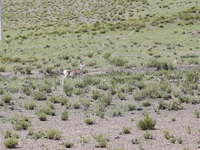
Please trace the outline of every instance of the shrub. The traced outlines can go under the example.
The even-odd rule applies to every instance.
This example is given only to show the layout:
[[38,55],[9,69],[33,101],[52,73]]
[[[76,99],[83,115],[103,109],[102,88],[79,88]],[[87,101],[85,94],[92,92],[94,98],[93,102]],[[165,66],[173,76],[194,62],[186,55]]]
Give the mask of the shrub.
[[136,106],[132,104],[128,104],[127,106],[127,110],[130,111],[136,110]]
[[1,63],[5,63],[3,64],[7,63],[11,63],[13,61],[11,57],[12,56],[5,56],[1,58]]
[[131,127],[123,127],[123,133],[125,134],[129,134],[131,129]]
[[92,97],[95,101],[96,100],[101,97],[101,95],[100,91],[96,90],[93,90],[92,93]]
[[18,144],[18,139],[10,137],[11,138],[7,138],[4,143],[4,146],[7,148],[15,148]]
[[176,141],[176,138],[174,137],[173,136],[170,140],[172,144],[173,142],[173,145]]
[[38,112],[38,115],[37,113],[39,120],[44,121],[46,121],[47,120],[46,113],[42,112]]
[[109,93],[106,94],[100,98],[100,102],[101,100],[104,104],[109,105],[111,104],[112,100],[112,95]]
[[4,66],[0,66],[0,72],[5,72],[6,68]]
[[88,99],[83,99],[85,100],[81,100],[83,101],[81,102],[84,108],[85,109],[89,108],[89,107],[91,103],[92,102]]
[[68,103],[68,99],[65,97],[60,97],[59,100],[60,104],[63,105],[67,104]]
[[103,103],[102,102],[98,102],[98,103],[95,107],[95,113],[96,115],[101,117],[102,119],[104,116],[104,109],[105,107]]
[[142,105],[145,107],[151,106],[151,104],[150,100],[146,100],[144,101],[143,101]]
[[36,100],[46,100],[47,99],[45,93],[46,92],[41,92],[37,91],[33,93],[33,98]]
[[121,58],[113,58],[113,59],[109,61],[111,65],[112,64],[118,66],[124,66],[129,62],[125,60],[124,60]]
[[105,59],[109,59],[111,55],[111,54],[112,53],[108,52],[103,54],[105,55],[103,56]]
[[150,130],[154,129],[154,128],[156,124],[156,120],[154,120],[154,119],[150,117],[148,113],[146,113],[144,118],[137,122],[137,126],[142,130]]
[[157,60],[158,59],[154,59],[150,61],[147,65],[147,67],[153,67],[157,69],[158,70],[173,70],[174,68],[174,66],[173,65],[166,62],[162,62]]
[[59,103],[59,98],[55,96],[51,96],[50,99],[51,102],[54,103]]
[[24,106],[26,110],[33,110],[36,105],[34,101],[33,100],[28,102],[24,105]]
[[88,118],[84,119],[84,121],[87,125],[91,125],[95,123],[95,119],[91,117],[86,117]]
[[98,87],[100,89],[104,90],[108,90],[109,88],[109,86],[104,82],[105,83],[101,82]]
[[63,147],[69,148],[73,147],[74,143],[70,141],[65,142],[63,145],[65,146]]
[[68,118],[68,111],[64,111],[61,115],[61,119],[63,120],[67,120]]
[[47,139],[58,140],[61,138],[61,134],[63,134],[58,130],[53,128],[49,128],[44,130],[44,134]]
[[199,113],[200,115],[199,111],[195,110],[195,115],[198,119],[199,117]]
[[14,134],[10,131],[12,130],[6,130],[5,136],[3,137],[8,138],[14,138],[18,139],[20,137],[16,134]]
[[67,97],[68,96],[72,96],[73,92],[73,87],[71,86],[63,86],[64,91]]
[[5,93],[2,98],[2,101],[5,103],[11,103],[9,102],[13,99],[12,98],[11,94],[7,93]]
[[31,121],[30,118],[29,118],[26,116],[25,115],[23,116],[16,114],[15,114],[11,122],[13,124],[13,128],[18,131],[19,130],[25,130],[31,125]]
[[74,91],[74,94],[77,95],[81,95],[82,94],[82,90],[80,88],[76,88]]
[[72,104],[73,108],[75,109],[79,109],[81,105],[79,104],[81,103],[76,102]]
[[29,67],[26,67],[25,70],[26,74],[31,74],[31,70],[33,70]]
[[189,134],[191,134],[191,130],[192,130],[191,126],[188,125],[186,128],[186,132]]
[[23,87],[23,89],[22,89],[24,93],[28,96],[31,95],[31,88],[29,87]]
[[164,137],[168,140],[172,137],[167,129],[165,129],[164,131],[163,129]]
[[152,139],[153,138],[152,133],[148,130],[147,129],[143,135],[145,139]]
[[87,55],[90,59],[91,58],[94,56],[93,52],[88,52]]
[[109,141],[108,137],[104,134],[100,134],[98,135],[93,135],[93,137],[98,144],[99,147],[104,148],[107,146],[107,141]]
[[177,137],[177,140],[180,145],[181,143],[182,145],[183,141],[181,137]]
[[38,87],[39,91],[42,92],[42,91],[47,93],[51,93],[52,92],[51,87],[49,84],[49,83],[42,85]]

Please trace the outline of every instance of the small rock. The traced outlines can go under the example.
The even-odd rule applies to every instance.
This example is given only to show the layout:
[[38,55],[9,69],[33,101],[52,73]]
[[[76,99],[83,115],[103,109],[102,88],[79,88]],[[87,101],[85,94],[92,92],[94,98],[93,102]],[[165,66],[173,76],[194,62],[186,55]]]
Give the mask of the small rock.
[[139,111],[143,110],[143,108],[138,107],[137,110]]
[[120,136],[116,136],[115,139],[120,139]]

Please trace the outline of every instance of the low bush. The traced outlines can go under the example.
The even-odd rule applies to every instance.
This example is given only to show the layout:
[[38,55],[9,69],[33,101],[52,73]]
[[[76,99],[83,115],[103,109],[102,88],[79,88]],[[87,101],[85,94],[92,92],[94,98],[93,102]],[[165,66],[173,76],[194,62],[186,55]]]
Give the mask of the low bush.
[[137,122],[137,126],[142,130],[150,130],[154,129],[154,128],[156,124],[156,120],[150,117],[148,113],[146,113],[144,118],[140,120]]
[[109,141],[108,137],[104,134],[101,134],[97,135],[93,135],[93,137],[98,144],[98,147],[105,148],[106,147],[108,143],[107,142]]
[[61,118],[63,120],[67,120],[68,118],[68,111],[64,111],[63,113],[62,111]]
[[61,132],[57,129],[51,128],[47,128],[49,129],[46,129],[43,131],[44,135],[47,139],[55,140],[59,140],[61,137],[62,132]]
[[12,119],[11,123],[12,123],[14,129],[18,131],[19,130],[25,130],[31,125],[31,121],[29,117],[28,119],[28,117],[24,115],[24,116],[16,114],[15,114]]
[[7,138],[4,142],[4,146],[7,148],[15,148],[18,144],[18,139],[10,137],[11,138]]

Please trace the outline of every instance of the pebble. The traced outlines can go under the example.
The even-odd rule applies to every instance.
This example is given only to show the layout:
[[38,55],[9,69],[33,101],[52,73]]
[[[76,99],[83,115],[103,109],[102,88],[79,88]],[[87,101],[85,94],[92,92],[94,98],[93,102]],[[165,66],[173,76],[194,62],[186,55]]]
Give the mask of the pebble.
[[115,139],[120,139],[120,136],[116,136]]

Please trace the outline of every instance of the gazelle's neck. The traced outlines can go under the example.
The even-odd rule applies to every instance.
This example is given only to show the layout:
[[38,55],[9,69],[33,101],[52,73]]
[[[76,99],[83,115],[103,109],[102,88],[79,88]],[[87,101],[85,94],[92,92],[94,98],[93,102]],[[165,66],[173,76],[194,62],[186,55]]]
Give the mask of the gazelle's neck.
[[81,64],[80,66],[80,70],[82,70],[84,65]]

